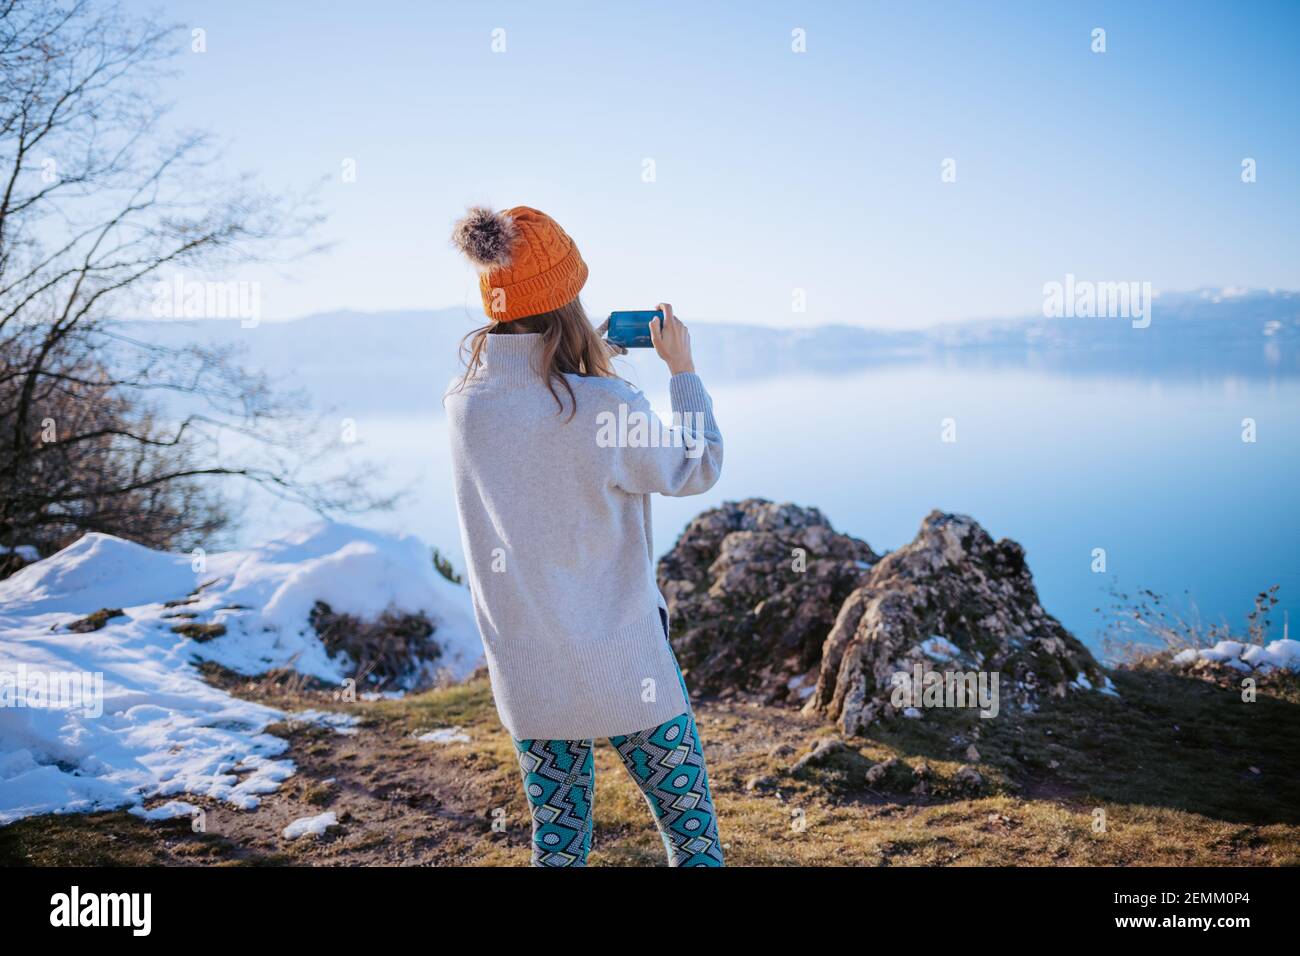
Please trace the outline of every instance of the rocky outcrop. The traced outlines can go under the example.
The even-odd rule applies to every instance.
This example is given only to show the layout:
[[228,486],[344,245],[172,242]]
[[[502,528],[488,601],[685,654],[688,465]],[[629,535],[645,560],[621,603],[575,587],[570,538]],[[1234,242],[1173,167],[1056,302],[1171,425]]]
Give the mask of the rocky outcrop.
[[1109,680],[1086,648],[1041,607],[1021,546],[1007,539],[995,542],[972,518],[935,511],[925,518],[915,541],[881,559],[842,605],[825,641],[816,688],[804,710],[836,722],[845,734],[860,734],[874,719],[889,719],[905,709],[908,717],[922,716],[923,709],[895,706],[895,675],[914,675],[919,664],[923,671],[997,674],[999,710],[1032,709],[1046,696],[1062,696],[1074,689],[1095,689],[1112,693]]
[[768,702],[803,703],[805,711],[836,723],[844,734],[861,734],[875,719],[924,718],[927,706],[952,706],[957,684],[968,694],[958,706],[981,707],[977,692],[982,691],[998,713],[1033,709],[1045,698],[1084,689],[1114,694],[1112,683],[1083,644],[1042,608],[1021,546],[1011,540],[996,541],[972,518],[934,511],[924,519],[915,541],[881,559],[861,540],[836,532],[817,509],[753,499],[712,508],[696,517],[658,567],[659,584],[668,601],[674,628],[672,642],[694,693],[722,696],[753,692]]
[[836,532],[817,509],[750,499],[738,503],[730,502],[697,515],[658,566],[658,583],[668,602],[673,624],[673,645],[694,693],[726,696],[737,691],[755,692],[770,702],[798,702],[807,697],[817,676],[824,642],[842,603],[863,581],[878,557],[864,541]]

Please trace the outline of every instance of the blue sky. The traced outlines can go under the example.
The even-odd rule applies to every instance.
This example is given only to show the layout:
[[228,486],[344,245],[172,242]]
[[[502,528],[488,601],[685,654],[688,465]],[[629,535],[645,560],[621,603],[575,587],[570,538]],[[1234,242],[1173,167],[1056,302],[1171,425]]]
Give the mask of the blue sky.
[[[342,308],[370,310],[476,305],[475,276],[446,243],[450,224],[469,202],[533,205],[554,215],[576,239],[592,270],[584,297],[594,312],[672,301],[684,318],[803,325],[836,322],[890,327],[1035,312],[1045,283],[1071,273],[1084,279],[1150,281],[1158,291],[1209,286],[1300,287],[1300,3],[716,3],[325,3],[176,0],[162,16],[206,31],[206,53],[182,52],[166,94],[179,124],[207,129],[225,144],[231,169],[255,171],[271,187],[299,188],[325,177],[320,193],[334,250],[293,267],[289,276],[249,269],[234,278],[261,279],[263,314],[277,319]],[[1241,161],[1257,161],[1258,182],[1242,184]],[[1090,51],[1093,28],[1106,29],[1106,53]],[[807,53],[790,50],[794,28],[806,29]],[[941,182],[941,162],[956,160],[956,183]],[[506,52],[492,53],[492,30],[505,30]],[[793,289],[806,290],[806,312],[792,311]],[[356,182],[341,181],[347,159],[356,160]],[[655,162],[656,182],[642,181],[645,159]],[[158,5],[128,0],[127,10],[148,12]]]

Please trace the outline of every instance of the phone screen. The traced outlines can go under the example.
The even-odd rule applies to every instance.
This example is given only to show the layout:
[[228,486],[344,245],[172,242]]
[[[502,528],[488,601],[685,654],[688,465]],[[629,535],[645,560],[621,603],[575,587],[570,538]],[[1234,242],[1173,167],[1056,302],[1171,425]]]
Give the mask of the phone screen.
[[657,318],[662,332],[663,313],[657,309],[647,311],[615,311],[610,314],[607,335],[607,340],[625,348],[652,348],[653,344],[648,326],[652,319]]

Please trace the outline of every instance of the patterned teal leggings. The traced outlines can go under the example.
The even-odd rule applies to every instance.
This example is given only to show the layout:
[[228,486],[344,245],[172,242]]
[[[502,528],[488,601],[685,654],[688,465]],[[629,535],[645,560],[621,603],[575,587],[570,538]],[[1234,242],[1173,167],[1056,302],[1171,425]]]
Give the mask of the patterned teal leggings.
[[[655,817],[671,866],[723,866],[716,815],[692,715],[688,712],[649,730],[609,738],[634,781],[639,785]],[[515,740],[532,817],[532,866],[584,866],[591,843],[594,787],[593,740]]]
[[[671,866],[723,866],[722,850],[703,755],[690,710],[656,727],[628,735],[609,738],[627,770],[642,791],[654,815]],[[584,866],[591,843],[594,788],[593,739],[581,740],[515,740],[532,819],[532,866]],[[678,668],[678,679],[689,709],[690,703],[685,682]],[[667,641],[668,621],[660,611]]]

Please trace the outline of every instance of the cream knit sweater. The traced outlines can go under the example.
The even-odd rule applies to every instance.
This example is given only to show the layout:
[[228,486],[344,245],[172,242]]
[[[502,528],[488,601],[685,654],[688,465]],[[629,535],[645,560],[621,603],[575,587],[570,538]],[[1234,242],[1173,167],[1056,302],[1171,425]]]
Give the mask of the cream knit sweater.
[[469,584],[498,711],[504,725],[516,739],[595,739],[652,728],[689,709],[659,614],[666,605],[654,578],[650,494],[682,496],[703,493],[718,481],[723,447],[708,393],[695,373],[679,373],[670,379],[673,427],[662,427],[643,394],[619,379],[567,375],[576,397],[575,416],[561,387],[562,413],[538,372],[540,334],[489,334],[484,365],[460,392],[451,388],[445,397],[457,503]]

